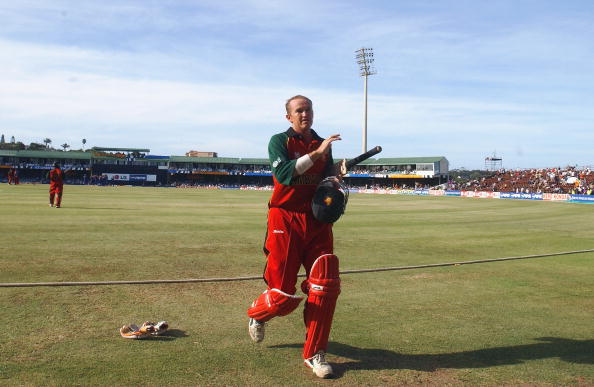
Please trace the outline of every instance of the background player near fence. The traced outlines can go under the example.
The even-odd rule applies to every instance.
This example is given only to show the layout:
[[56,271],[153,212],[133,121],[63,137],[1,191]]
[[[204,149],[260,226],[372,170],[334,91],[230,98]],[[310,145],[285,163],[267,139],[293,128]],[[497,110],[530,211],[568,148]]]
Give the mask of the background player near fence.
[[63,186],[64,174],[60,167],[59,163],[54,163],[54,168],[49,173],[50,186],[49,191],[49,206],[59,208],[61,207],[61,203],[63,192]]
[[286,102],[286,117],[292,124],[287,131],[272,136],[268,148],[273,175],[274,189],[269,203],[268,224],[264,250],[267,257],[267,264],[263,275],[268,287],[252,304],[248,311],[250,337],[258,343],[264,339],[265,322],[277,316],[287,315],[297,308],[304,297],[296,294],[297,275],[302,264],[308,277],[300,286],[307,295],[304,313],[306,332],[303,354],[304,361],[318,377],[331,377],[333,372],[325,358],[325,354],[336,302],[340,289],[338,259],[333,253],[333,243],[332,224],[319,222],[312,214],[311,203],[317,184],[327,175],[336,175],[331,152],[331,143],[342,138],[337,133],[323,140],[311,127],[313,120],[313,109],[311,100],[303,96],[294,96]]
[[10,168],[7,175],[7,181],[10,186],[13,182],[13,168]]
[[13,184],[18,185],[19,183],[19,178],[18,173],[16,168],[10,168],[10,169],[7,176],[8,178],[8,183],[9,185]]

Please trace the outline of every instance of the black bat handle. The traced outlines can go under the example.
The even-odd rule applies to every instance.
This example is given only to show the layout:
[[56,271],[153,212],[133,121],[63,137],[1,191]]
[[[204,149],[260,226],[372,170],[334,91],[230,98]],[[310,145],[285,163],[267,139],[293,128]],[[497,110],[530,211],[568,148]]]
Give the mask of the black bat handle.
[[381,146],[376,146],[368,151],[346,162],[346,166],[347,170],[351,169],[354,165],[358,164],[363,161],[381,152],[382,150]]

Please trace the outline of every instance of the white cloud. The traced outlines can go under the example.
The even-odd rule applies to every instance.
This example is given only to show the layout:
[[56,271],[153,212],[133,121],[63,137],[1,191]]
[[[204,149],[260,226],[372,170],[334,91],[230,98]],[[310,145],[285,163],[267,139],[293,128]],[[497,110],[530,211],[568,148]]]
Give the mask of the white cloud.
[[0,131],[29,142],[49,137],[56,143],[79,143],[83,137],[89,139],[89,145],[147,147],[160,154],[181,154],[190,149],[208,150],[231,156],[264,157],[269,136],[287,127],[283,109],[284,99],[298,93],[310,96],[315,102],[316,127],[322,135],[339,132],[345,140],[336,144],[335,156],[351,156],[360,152],[362,117],[362,88],[352,53],[362,45],[375,46],[378,74],[370,79],[368,145],[383,145],[383,157],[445,155],[453,166],[482,167],[482,158],[496,150],[515,166],[567,162],[592,163],[588,144],[592,143],[593,55],[588,12],[567,12],[563,7],[541,6],[536,9],[506,1],[475,9],[456,4],[378,2],[308,1],[295,8],[295,2],[244,1],[100,2],[79,2],[33,0],[0,4]]

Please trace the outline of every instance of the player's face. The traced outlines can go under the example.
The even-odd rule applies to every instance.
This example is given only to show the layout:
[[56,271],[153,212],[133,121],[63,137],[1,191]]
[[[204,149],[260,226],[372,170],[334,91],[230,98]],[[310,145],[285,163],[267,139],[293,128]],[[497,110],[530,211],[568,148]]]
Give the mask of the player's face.
[[289,112],[286,117],[292,124],[293,129],[298,133],[302,133],[310,129],[313,123],[313,110],[311,104],[306,100],[298,98],[290,101],[289,106]]

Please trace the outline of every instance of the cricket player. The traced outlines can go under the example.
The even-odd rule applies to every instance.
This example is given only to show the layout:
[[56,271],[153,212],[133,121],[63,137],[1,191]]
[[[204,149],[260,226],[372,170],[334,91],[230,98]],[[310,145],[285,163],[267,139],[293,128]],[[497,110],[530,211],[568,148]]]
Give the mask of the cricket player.
[[[287,315],[297,308],[305,297],[304,319],[306,332],[303,354],[304,363],[320,378],[333,377],[333,369],[324,358],[336,303],[340,290],[339,267],[338,259],[333,253],[332,223],[324,223],[315,219],[312,213],[312,199],[318,184],[327,176],[336,175],[331,150],[331,143],[342,139],[338,133],[323,139],[311,128],[314,116],[312,102],[309,98],[297,94],[286,102],[286,119],[292,124],[289,129],[271,137],[268,147],[273,176],[274,188],[269,204],[267,232],[264,248],[267,260],[264,276],[267,288],[252,304],[248,311],[250,336],[255,343],[264,340],[265,323],[274,317]],[[308,277],[300,286],[306,297],[296,294],[297,275],[302,264]]]
[[64,174],[60,167],[60,163],[56,162],[53,169],[49,172],[50,185],[49,192],[49,206],[59,208],[61,207],[61,203],[63,191],[63,186]]
[[14,184],[18,184],[16,182],[16,175],[17,177],[16,169],[14,168],[10,168],[10,169],[7,176],[8,178],[8,184],[10,185],[14,183]]

